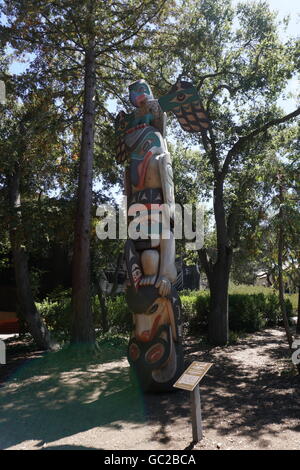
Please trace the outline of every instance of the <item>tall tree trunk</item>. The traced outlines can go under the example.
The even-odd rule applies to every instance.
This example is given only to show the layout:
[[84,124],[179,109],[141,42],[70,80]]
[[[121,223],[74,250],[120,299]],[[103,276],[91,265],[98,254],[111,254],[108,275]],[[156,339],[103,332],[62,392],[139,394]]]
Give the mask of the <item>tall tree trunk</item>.
[[90,296],[90,234],[92,199],[92,177],[94,145],[95,99],[95,57],[94,44],[91,43],[89,48],[86,52],[85,57],[84,104],[83,107],[83,116],[82,135],[80,157],[79,182],[75,228],[73,261],[72,290],[72,316],[71,339],[71,343],[94,343],[95,337]]
[[228,296],[229,276],[231,265],[232,251],[229,244],[223,197],[223,181],[221,177],[217,177],[215,182],[214,193],[214,212],[216,224],[217,244],[217,259],[215,263],[207,266],[208,270],[207,274],[210,291],[210,313],[208,321],[208,328],[209,342],[213,345],[224,345],[228,342],[229,336],[228,305]]
[[284,221],[283,206],[284,200],[283,187],[281,183],[279,185],[279,200],[280,204],[279,215],[279,220],[278,243],[278,286],[279,300],[281,312],[288,342],[290,350],[292,351],[292,347],[293,339],[290,329],[288,320],[286,312],[286,308],[284,296],[283,266],[283,260],[284,238]]
[[25,322],[27,327],[38,347],[44,350],[50,349],[50,335],[46,326],[39,314],[35,305],[30,284],[29,270],[22,224],[20,188],[20,166],[17,162],[13,173],[8,179],[9,198],[11,217],[10,228],[9,233],[12,252],[16,284],[21,317]]
[[218,249],[218,261],[214,264],[208,261],[205,248],[199,251],[199,257],[201,265],[204,269],[207,277],[210,291],[210,309],[208,321],[208,338],[211,345],[225,345],[228,341],[229,338],[228,297],[229,277],[231,264],[232,254],[230,249],[224,247],[224,250]]
[[210,315],[208,328],[209,342],[214,345],[225,345],[229,339],[229,316],[228,297],[229,277],[231,262],[231,252],[225,247],[218,250],[218,260],[214,265],[209,279],[210,295]]

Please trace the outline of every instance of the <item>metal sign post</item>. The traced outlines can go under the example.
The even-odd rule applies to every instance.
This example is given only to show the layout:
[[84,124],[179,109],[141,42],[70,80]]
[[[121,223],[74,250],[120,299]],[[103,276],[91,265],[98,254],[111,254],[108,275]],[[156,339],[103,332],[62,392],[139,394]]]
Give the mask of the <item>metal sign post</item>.
[[6,345],[4,341],[0,340],[0,364],[1,364],[5,365],[6,363]]
[[201,410],[200,389],[199,384],[202,379],[213,364],[211,363],[202,363],[194,361],[186,370],[176,382],[173,386],[176,388],[184,389],[190,392],[191,403],[192,425],[193,442],[198,442],[203,438],[203,434],[202,419]]
[[201,440],[203,438],[202,421],[201,407],[200,390],[199,383],[192,392],[190,392],[191,401],[192,423],[192,428],[193,442],[197,442]]

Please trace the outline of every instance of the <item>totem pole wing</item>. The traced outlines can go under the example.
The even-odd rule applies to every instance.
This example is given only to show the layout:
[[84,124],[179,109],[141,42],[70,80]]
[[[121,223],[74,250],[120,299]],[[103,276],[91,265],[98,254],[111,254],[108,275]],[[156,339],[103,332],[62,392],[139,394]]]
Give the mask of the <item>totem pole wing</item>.
[[194,85],[190,82],[178,80],[175,85],[173,85],[169,92],[165,95],[159,98],[158,101],[163,111],[170,111],[175,114],[183,130],[190,132],[201,132],[205,131],[209,128],[210,124],[208,117],[202,106],[198,92]]
[[117,162],[122,163],[127,159],[127,151],[125,143],[125,138],[126,132],[131,126],[132,114],[128,114],[122,111],[117,115],[115,122],[115,126],[116,140],[117,141],[116,148],[116,158]]

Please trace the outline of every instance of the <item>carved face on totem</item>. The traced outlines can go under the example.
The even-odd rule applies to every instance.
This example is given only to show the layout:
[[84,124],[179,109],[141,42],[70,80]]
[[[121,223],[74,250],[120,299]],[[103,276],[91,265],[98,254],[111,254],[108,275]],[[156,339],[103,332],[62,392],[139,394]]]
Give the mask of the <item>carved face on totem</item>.
[[173,287],[171,297],[159,297],[157,289],[153,286],[140,287],[137,292],[134,288],[129,287],[126,293],[127,302],[133,314],[133,321],[134,325],[132,335],[128,347],[128,360],[140,379],[141,384],[147,388],[151,382],[160,384],[160,387],[172,380],[178,366],[176,354],[176,345],[181,335],[181,328],[180,303],[177,293]]
[[147,82],[145,80],[141,79],[133,83],[129,86],[129,99],[133,106],[137,107],[137,108],[142,106],[148,99],[153,99],[153,97],[151,89]]

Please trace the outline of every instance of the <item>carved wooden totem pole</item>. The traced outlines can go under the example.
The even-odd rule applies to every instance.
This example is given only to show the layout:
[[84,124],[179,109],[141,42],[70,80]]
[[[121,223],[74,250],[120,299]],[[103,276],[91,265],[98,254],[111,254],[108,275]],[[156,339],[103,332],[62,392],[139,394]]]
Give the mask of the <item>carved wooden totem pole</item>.
[[[182,325],[181,304],[176,290],[173,284],[177,277],[175,262],[175,241],[172,229],[174,222],[174,192],[172,166],[165,139],[166,111],[172,111],[177,117],[182,128],[188,132],[204,132],[210,124],[201,106],[197,91],[191,83],[179,80],[166,95],[157,100],[153,98],[150,86],[142,79],[128,86],[130,102],[136,109],[131,113],[120,112],[116,119],[117,149],[117,161],[121,163],[126,162],[125,177],[125,192],[127,197],[129,222],[135,220],[138,212],[140,226],[149,228],[149,235],[141,230],[141,236],[126,240],[125,255],[128,277],[126,295],[128,305],[133,314],[133,329],[128,347],[128,360],[144,391],[169,391],[183,370]],[[164,219],[170,223],[163,223]]]

